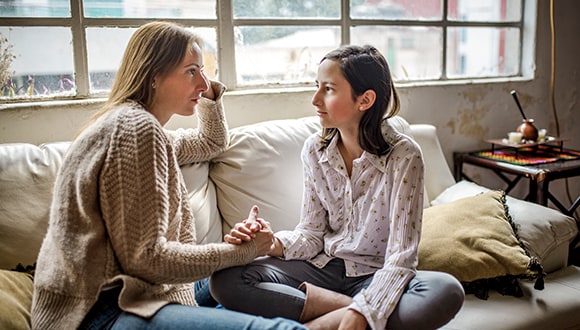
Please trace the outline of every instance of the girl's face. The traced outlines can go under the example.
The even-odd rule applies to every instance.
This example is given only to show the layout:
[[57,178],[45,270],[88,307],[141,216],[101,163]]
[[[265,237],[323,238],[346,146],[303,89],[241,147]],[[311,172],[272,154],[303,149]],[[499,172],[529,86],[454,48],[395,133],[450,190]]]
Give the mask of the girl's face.
[[202,93],[208,90],[209,84],[207,79],[202,71],[203,65],[203,60],[201,50],[197,44],[195,44],[191,53],[187,53],[179,64],[174,69],[164,76],[157,76],[154,80],[154,86],[155,90],[152,104],[150,108],[151,113],[164,125],[170,119],[173,114],[188,116],[192,115],[201,97]]
[[341,72],[338,62],[332,60],[324,59],[319,66],[316,80],[317,90],[312,99],[312,103],[315,107],[321,123],[324,128],[336,128],[343,132],[346,130],[353,131],[358,130],[359,123],[364,113],[360,108],[360,98],[353,100],[351,86]]

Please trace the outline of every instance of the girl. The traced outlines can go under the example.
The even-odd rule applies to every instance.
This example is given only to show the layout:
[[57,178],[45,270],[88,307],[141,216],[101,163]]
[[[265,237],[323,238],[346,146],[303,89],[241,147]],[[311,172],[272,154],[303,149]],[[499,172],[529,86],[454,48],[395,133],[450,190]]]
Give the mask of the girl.
[[[310,328],[364,329],[369,326],[373,329],[435,329],[447,323],[461,307],[465,293],[456,278],[444,273],[415,271],[422,216],[424,166],[420,149],[413,140],[393,129],[386,120],[399,112],[399,102],[386,59],[373,47],[346,46],[328,53],[321,61],[317,76],[317,90],[312,99],[323,130],[305,141],[302,153],[304,169],[304,195],[300,221],[295,230],[276,232],[274,246],[268,257],[259,259],[247,266],[223,270],[213,275],[210,282],[212,294],[224,307],[263,316],[279,315],[303,322]],[[228,243],[241,244],[251,240],[249,225],[238,225],[224,238]]]
[[[207,277],[216,270],[247,263],[271,250],[272,235],[267,222],[258,222],[265,230],[255,232],[255,240],[236,245],[226,243],[197,245],[195,241],[195,224],[179,165],[208,159],[222,152],[228,143],[228,133],[222,103],[225,88],[221,83],[208,81],[203,73],[203,61],[199,38],[183,27],[170,23],[154,22],[143,25],[136,31],[129,42],[107,102],[71,145],[59,170],[55,185],[49,227],[40,251],[37,265],[31,316],[33,329],[210,329],[304,329],[302,325],[294,321],[280,319],[270,320],[235,312],[205,307],[196,307],[194,281]],[[171,134],[163,129],[163,125],[175,114],[192,116],[197,106],[199,129],[180,130]]]

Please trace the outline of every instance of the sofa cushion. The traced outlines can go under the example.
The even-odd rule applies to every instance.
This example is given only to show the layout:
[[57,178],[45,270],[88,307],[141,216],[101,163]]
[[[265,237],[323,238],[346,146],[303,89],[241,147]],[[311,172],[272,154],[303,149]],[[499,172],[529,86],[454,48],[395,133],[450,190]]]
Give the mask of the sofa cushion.
[[[1,144],[0,149],[0,234],[0,269],[10,269],[19,264],[34,264],[48,225],[51,200],[54,181],[64,155],[71,142],[54,142],[37,146],[32,144],[22,143]],[[209,162],[205,162],[182,166],[182,172],[189,194],[189,202],[196,220],[197,242],[204,243],[221,241],[222,235],[221,225],[222,221],[216,204],[215,187],[208,177],[209,167]]]
[[444,325],[440,330],[470,330],[493,329],[518,330],[541,329],[553,329],[566,330],[580,329],[580,276],[580,267],[570,266],[547,275],[545,279],[545,290],[534,290],[532,282],[522,280],[520,284],[524,293],[523,297],[515,298],[511,296],[505,296],[491,290],[488,300],[482,300],[472,295],[467,295],[460,311],[449,323]]
[[196,222],[196,238],[198,244],[203,244],[222,241],[222,223],[216,201],[215,186],[208,178],[209,174],[209,162],[200,162],[181,166],[181,170],[188,193],[189,203]]
[[[530,254],[540,259],[545,271],[549,273],[565,267],[567,263],[570,243],[578,233],[578,228],[574,219],[554,209],[508,196],[507,203],[511,217],[517,227],[520,239]],[[476,195],[491,190],[469,181],[460,181],[445,190],[430,203],[436,205],[449,203],[458,199]]]
[[[229,232],[233,225],[246,217],[252,205],[257,204],[260,208],[260,217],[270,221],[274,231],[292,229],[298,224],[302,201],[303,182],[302,165],[300,155],[305,139],[321,129],[318,116],[310,116],[297,119],[274,120],[235,128],[230,131],[230,148],[213,160],[210,170],[210,177],[216,186],[218,206],[224,221],[223,226],[224,232]],[[410,133],[409,124],[404,118],[397,116],[389,119],[389,123],[400,132],[406,134]]]
[[482,290],[483,298],[487,296],[486,286],[490,283],[501,283],[500,289],[506,294],[519,296],[522,292],[514,278],[535,278],[543,275],[541,266],[538,260],[530,257],[520,243],[505,202],[505,193],[501,191],[489,191],[475,196],[463,198],[450,203],[430,207],[424,210],[423,219],[422,237],[419,245],[419,258],[418,269],[443,271],[453,275],[464,284],[479,281],[477,286],[473,283],[466,286],[466,290],[471,287],[478,291]]
[[301,206],[303,184],[302,179],[302,166],[300,156],[303,143],[306,138],[320,129],[319,120],[316,116],[297,119],[276,120],[235,128],[230,131],[230,146],[225,152],[213,159],[209,176],[216,186],[218,206],[224,221],[223,226],[224,233],[229,231],[233,225],[246,217],[252,205],[257,204],[260,208],[260,217],[270,221],[274,231],[294,228],[298,222]]
[[33,285],[33,280],[31,275],[26,273],[4,270],[0,270],[0,329],[30,329],[30,309],[32,301]]
[[18,264],[34,264],[48,225],[49,211],[55,177],[70,142],[61,143],[53,143],[37,146],[32,144],[22,143],[3,144],[0,148],[0,208],[0,269],[10,269]]

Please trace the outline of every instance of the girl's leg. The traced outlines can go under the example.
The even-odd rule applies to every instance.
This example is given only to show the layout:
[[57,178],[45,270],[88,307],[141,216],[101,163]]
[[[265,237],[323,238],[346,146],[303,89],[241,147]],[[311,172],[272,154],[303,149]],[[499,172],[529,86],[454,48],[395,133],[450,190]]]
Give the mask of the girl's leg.
[[213,297],[225,308],[266,317],[274,317],[279,316],[298,321],[303,310],[306,294],[297,288],[305,281],[318,286],[339,291],[333,285],[340,284],[344,273],[342,261],[337,259],[330,262],[324,269],[320,269],[307,262],[298,260],[283,260],[276,258],[267,257],[258,259],[248,265],[230,268],[214,273],[210,280],[210,289]]
[[[286,261],[275,258],[263,258],[245,266],[231,268],[215,273],[210,280],[210,289],[215,299],[227,308],[247,313],[269,317],[281,316],[289,319],[298,320],[304,306],[305,294],[296,288],[305,281],[352,297],[372,281],[373,276],[350,278],[344,277],[344,262],[339,259],[334,259],[323,269],[319,269],[304,261]],[[446,273],[427,271],[418,271],[416,275],[409,283],[397,306],[388,320],[388,329],[435,329],[449,322],[461,308],[464,298],[463,288],[456,278]]]
[[388,329],[437,329],[450,321],[456,314],[462,306],[464,298],[464,291],[459,281],[454,277],[446,273],[430,271],[417,271],[416,275],[409,283],[396,308],[388,321]]

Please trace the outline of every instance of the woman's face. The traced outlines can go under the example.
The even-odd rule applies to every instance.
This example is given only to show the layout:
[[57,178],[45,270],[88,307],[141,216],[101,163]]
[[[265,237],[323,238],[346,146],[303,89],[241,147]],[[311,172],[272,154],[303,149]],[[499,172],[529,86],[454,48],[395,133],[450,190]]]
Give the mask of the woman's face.
[[316,80],[317,90],[312,99],[312,103],[315,107],[322,126],[326,128],[337,128],[342,131],[345,130],[356,130],[365,111],[359,111],[360,103],[358,99],[353,100],[351,86],[341,72],[338,62],[332,60],[324,59],[319,66]]
[[154,80],[154,97],[149,110],[160,122],[163,126],[170,119],[173,114],[188,116],[192,115],[196,106],[201,98],[201,94],[209,89],[209,84],[207,79],[202,71],[203,63],[202,52],[198,45],[194,43],[193,52],[187,53],[179,64],[174,69],[164,76],[157,76]]

